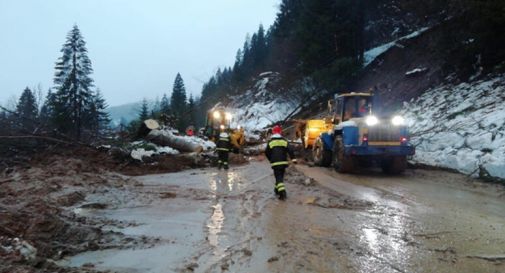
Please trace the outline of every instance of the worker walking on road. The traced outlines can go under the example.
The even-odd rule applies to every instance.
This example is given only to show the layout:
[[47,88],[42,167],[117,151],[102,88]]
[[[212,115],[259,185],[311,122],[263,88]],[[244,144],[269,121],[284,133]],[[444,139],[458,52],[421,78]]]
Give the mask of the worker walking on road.
[[282,200],[286,199],[287,195],[285,186],[284,181],[284,177],[285,171],[289,164],[288,158],[288,154],[293,163],[297,163],[296,159],[292,150],[287,140],[282,137],[282,128],[277,124],[272,130],[273,135],[267,145],[265,153],[267,157],[271,164],[274,174],[276,182],[274,191],[277,196]]
[[218,154],[218,169],[220,169],[224,167],[225,170],[229,169],[229,151],[230,153],[232,147],[231,142],[231,140],[229,134],[225,132],[221,132],[219,136],[219,138],[216,145],[216,150]]

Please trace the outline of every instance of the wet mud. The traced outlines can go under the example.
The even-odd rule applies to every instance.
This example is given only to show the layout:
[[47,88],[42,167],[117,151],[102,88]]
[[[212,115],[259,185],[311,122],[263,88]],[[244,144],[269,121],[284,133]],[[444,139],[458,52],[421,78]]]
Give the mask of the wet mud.
[[[85,251],[68,252],[55,262],[57,267],[71,272],[225,272],[505,272],[505,196],[503,186],[484,183],[456,174],[441,171],[409,170],[405,175],[392,177],[373,170],[357,175],[340,175],[329,169],[299,165],[289,167],[285,181],[289,198],[285,201],[278,200],[273,193],[274,178],[269,165],[260,157],[255,157],[249,164],[234,166],[228,171],[206,168],[167,174],[158,174],[135,177],[117,176],[118,182],[93,191],[83,189],[63,191],[54,197],[56,206],[66,213],[70,213],[101,234],[114,234],[111,245],[100,244]],[[99,241],[109,237],[101,235]]]

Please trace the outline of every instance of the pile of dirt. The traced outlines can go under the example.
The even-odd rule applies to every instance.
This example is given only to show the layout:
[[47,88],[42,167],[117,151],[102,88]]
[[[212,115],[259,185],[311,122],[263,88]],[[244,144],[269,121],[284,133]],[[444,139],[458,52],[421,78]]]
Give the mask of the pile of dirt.
[[78,159],[84,155],[80,154],[75,157],[68,157],[53,154],[41,161],[41,155],[32,158],[32,167],[19,166],[10,168],[0,176],[0,272],[93,272],[93,270],[85,270],[77,271],[59,268],[52,262],[68,255],[72,255],[87,250],[94,250],[114,247],[132,239],[113,232],[104,232],[98,227],[104,223],[90,221],[73,213],[69,207],[82,203],[88,194],[99,191],[107,191],[113,188],[122,188],[136,182],[116,174],[110,173],[100,167],[98,162],[93,164],[88,160]]
[[132,159],[129,155],[124,157],[119,157],[112,153],[110,149],[83,147],[60,147],[55,149],[50,149],[31,155],[30,160],[24,166],[48,166],[48,162],[52,162],[53,157],[59,159],[63,158],[79,160],[84,166],[75,166],[80,170],[85,171],[96,172],[100,170],[110,171],[132,176],[151,174],[176,172],[188,169],[208,166],[208,162],[201,156],[194,154],[170,155],[159,155],[151,157],[148,161],[142,162]]

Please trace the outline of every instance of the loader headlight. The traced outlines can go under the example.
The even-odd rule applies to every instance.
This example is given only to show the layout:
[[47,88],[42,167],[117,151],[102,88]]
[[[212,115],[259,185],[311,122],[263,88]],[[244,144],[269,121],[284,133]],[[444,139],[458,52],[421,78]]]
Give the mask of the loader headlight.
[[213,113],[213,117],[216,119],[220,119],[221,117],[221,115],[219,111],[216,111]]
[[366,117],[365,121],[368,126],[374,126],[378,124],[379,122],[378,118],[374,116],[369,116],[367,117]]
[[227,112],[226,114],[225,112],[225,116],[226,120],[231,120],[232,118],[232,114]]
[[401,126],[405,124],[405,119],[401,116],[394,116],[391,121],[394,126]]

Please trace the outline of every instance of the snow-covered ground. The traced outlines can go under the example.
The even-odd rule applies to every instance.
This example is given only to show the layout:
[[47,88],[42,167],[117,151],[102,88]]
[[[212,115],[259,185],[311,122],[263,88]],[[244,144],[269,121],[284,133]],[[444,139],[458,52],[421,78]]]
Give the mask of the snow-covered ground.
[[416,147],[416,154],[413,158],[414,162],[435,166],[453,169],[466,174],[474,176],[500,178],[505,179],[505,76],[499,75],[484,80],[454,85],[447,85],[430,90],[417,99],[405,104],[402,111],[409,123],[412,136],[412,142]]
[[233,115],[232,127],[242,126],[246,131],[246,135],[253,135],[252,132],[261,130],[268,126],[283,120],[290,115],[299,103],[297,99],[288,100],[287,96],[281,96],[273,92],[276,85],[275,83],[279,75],[273,71],[260,74],[260,78],[253,87],[242,95],[233,98],[233,101],[227,108]]
[[159,146],[149,142],[141,141],[137,141],[130,144],[131,146],[131,150],[130,154],[132,158],[141,161],[143,157],[150,157],[154,155],[163,155],[161,154],[170,155],[174,155],[179,154],[179,151],[169,147],[165,147]]
[[399,46],[398,42],[411,39],[416,37],[420,35],[424,32],[430,28],[425,27],[427,28],[422,28],[408,35],[402,37],[396,40],[369,50],[364,53],[364,66],[367,66],[371,63],[379,56],[387,51],[394,46]]

